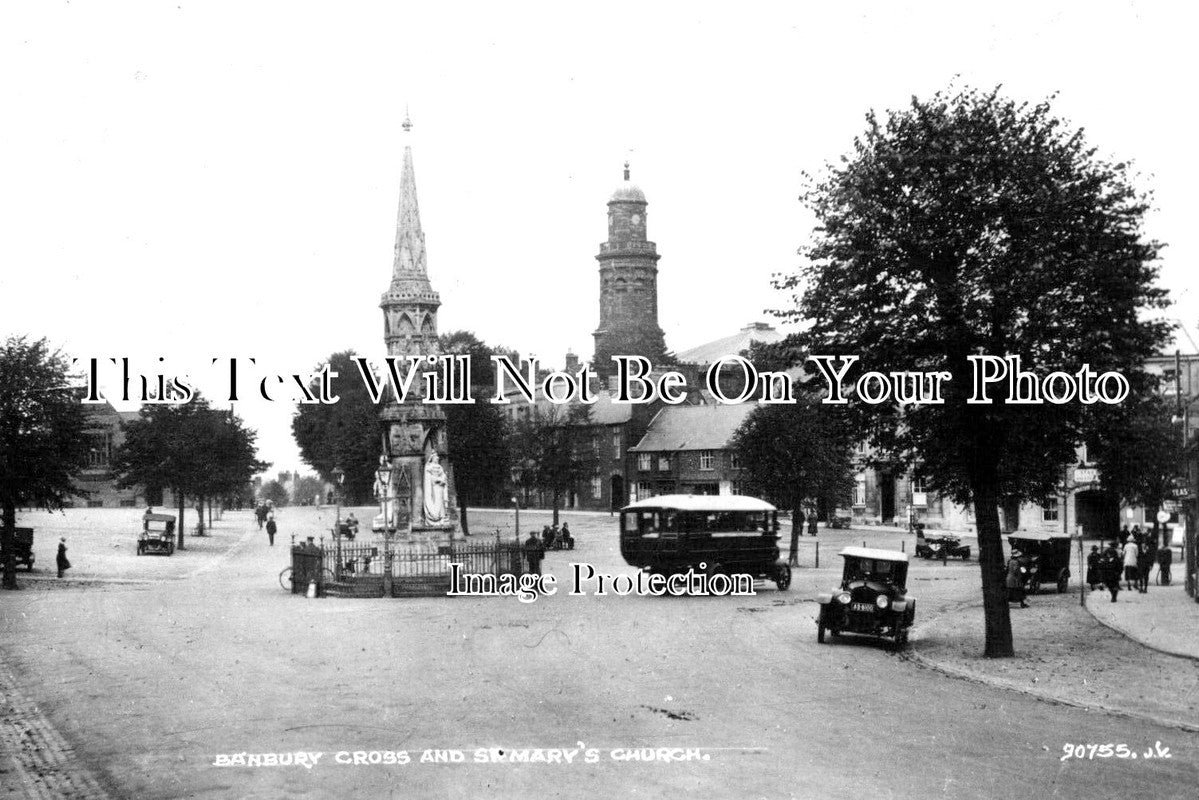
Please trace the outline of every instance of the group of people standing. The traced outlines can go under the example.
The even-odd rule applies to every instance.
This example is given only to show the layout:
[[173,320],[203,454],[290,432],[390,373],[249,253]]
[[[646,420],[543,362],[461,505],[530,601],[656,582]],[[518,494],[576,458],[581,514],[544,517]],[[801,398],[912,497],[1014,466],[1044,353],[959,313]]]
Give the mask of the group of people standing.
[[1111,602],[1116,602],[1123,578],[1125,590],[1147,593],[1150,575],[1154,563],[1158,563],[1164,583],[1168,583],[1173,554],[1170,547],[1159,547],[1157,532],[1143,532],[1138,525],[1131,530],[1125,525],[1117,541],[1110,542],[1101,553],[1098,546],[1093,546],[1087,558],[1087,583],[1093,591],[1099,585],[1105,586],[1111,594]]
[[[561,549],[569,543],[567,549],[573,549],[574,540],[567,523],[564,522],[560,528],[556,525],[544,527],[540,537],[535,530],[530,531],[529,537],[523,544],[523,551],[529,567],[529,573],[541,575],[541,563],[548,548]],[[554,548],[555,544],[559,546]]]

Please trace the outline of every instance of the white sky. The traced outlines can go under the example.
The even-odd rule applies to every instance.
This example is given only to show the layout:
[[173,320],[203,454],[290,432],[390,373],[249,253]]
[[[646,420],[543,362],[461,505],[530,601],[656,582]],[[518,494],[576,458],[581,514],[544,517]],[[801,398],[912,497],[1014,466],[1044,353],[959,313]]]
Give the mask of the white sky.
[[[6,2],[0,11],[0,333],[45,336],[78,358],[129,356],[135,369],[189,374],[203,389],[211,357],[255,356],[267,373],[305,372],[346,347],[377,358],[384,353],[379,298],[390,280],[406,103],[416,128],[411,135],[431,279],[442,298],[441,331],[463,328],[559,366],[568,347],[587,358],[598,319],[597,245],[606,238],[606,205],[630,148],[634,180],[648,195],[650,238],[659,244],[660,323],[675,351],[730,334],[783,301],[768,283],[772,274],[793,269],[811,224],[797,200],[802,174],[847,151],[869,108],[896,108],[958,80],[1034,101],[1056,91],[1055,112],[1084,128],[1101,153],[1136,162],[1141,186],[1156,193],[1149,234],[1168,243],[1161,274],[1193,336],[1199,316],[1193,265],[1197,256],[1193,21],[1180,3],[741,3],[544,3],[264,3],[179,0],[171,3]],[[292,403],[243,400],[236,410],[259,430],[260,453],[278,469],[302,467],[289,431]]]

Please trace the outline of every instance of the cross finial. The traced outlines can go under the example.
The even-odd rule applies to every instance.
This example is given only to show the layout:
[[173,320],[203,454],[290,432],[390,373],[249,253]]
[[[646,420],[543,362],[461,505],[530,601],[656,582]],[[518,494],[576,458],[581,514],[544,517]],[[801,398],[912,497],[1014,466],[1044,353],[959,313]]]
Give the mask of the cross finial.
[[624,180],[629,182],[630,178],[630,164],[627,158],[624,164]]
[[409,132],[413,126],[410,120],[408,107],[406,104],[405,111],[405,119],[401,126],[405,132]]

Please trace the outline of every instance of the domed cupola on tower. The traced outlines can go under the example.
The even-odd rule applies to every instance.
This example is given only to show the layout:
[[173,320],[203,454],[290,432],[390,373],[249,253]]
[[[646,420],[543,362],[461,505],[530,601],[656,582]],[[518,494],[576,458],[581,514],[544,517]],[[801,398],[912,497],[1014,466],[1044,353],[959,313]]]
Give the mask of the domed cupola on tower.
[[642,190],[630,181],[629,165],[626,161],[623,182],[613,193],[608,203],[608,240],[600,244],[600,252],[596,257],[600,264],[600,322],[595,334],[595,352],[592,365],[599,374],[606,375],[616,371],[611,357],[615,355],[642,355],[656,365],[664,362],[666,354],[664,335],[658,324],[657,291],[657,262],[659,258],[655,243],[647,239],[646,199]]

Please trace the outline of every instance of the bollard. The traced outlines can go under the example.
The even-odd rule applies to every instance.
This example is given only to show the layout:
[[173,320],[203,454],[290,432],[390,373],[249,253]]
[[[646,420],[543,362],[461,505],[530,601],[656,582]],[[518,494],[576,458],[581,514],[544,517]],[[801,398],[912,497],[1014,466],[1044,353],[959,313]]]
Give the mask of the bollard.
[[901,552],[906,552],[906,541],[901,540]]
[[866,548],[867,544],[866,541],[863,541],[862,543],[862,547],[865,548]]
[[820,542],[818,541],[814,544],[816,545],[815,552],[815,568],[819,568],[819,558]]
[[307,591],[306,597],[309,599],[314,599],[317,595],[317,586],[315,581],[310,581]]

